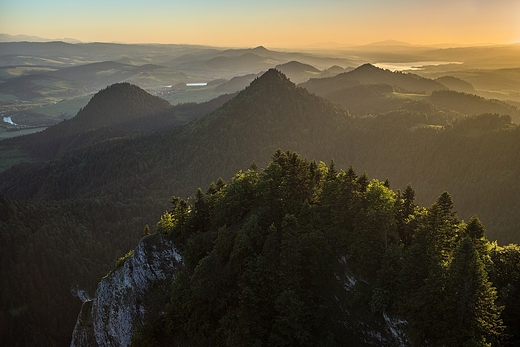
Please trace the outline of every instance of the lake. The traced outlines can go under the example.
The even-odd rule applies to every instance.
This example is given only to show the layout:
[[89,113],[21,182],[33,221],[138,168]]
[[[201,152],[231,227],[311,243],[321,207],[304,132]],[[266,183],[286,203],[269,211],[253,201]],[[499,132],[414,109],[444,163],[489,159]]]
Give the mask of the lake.
[[416,71],[424,69],[425,66],[435,66],[455,64],[459,65],[464,63],[460,62],[456,62],[434,61],[419,61],[415,62],[407,62],[397,63],[391,62],[385,63],[387,62],[376,63],[372,65],[393,71]]

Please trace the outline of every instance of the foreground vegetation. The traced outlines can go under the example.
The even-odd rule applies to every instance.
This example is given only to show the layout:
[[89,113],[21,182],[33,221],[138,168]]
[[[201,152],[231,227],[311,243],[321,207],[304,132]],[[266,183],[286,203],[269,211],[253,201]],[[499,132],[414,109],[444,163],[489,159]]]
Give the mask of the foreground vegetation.
[[210,185],[206,193],[199,189],[191,203],[174,196],[171,210],[165,213],[157,225],[157,232],[171,235],[185,262],[173,283],[171,297],[164,318],[143,325],[134,341],[135,346],[315,346],[364,345],[368,341],[378,344],[377,339],[369,339],[370,331],[381,330],[383,315],[399,318],[399,330],[406,332],[405,345],[452,346],[482,346],[516,344],[520,342],[520,322],[516,311],[520,302],[520,249],[517,245],[499,246],[486,238],[484,227],[477,217],[462,222],[455,214],[451,197],[447,192],[442,193],[434,204],[426,208],[415,205],[415,191],[408,185],[403,193],[390,190],[388,181],[369,180],[366,174],[359,175],[352,169],[337,172],[333,161],[328,167],[324,163],[306,162],[295,153],[278,150],[265,170],[257,172],[256,167],[237,173],[228,185],[221,180]]

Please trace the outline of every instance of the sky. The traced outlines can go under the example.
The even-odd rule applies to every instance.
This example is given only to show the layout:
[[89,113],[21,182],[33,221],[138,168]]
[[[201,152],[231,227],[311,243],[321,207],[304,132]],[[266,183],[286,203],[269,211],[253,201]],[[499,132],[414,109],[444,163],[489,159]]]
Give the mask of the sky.
[[53,39],[72,38],[87,42],[157,43],[192,44],[233,47],[264,45],[268,47],[302,47],[318,43],[334,43],[342,45],[357,45],[388,40],[395,40],[424,45],[454,43],[467,45],[492,43],[499,44],[520,42],[520,0],[303,0],[183,0],[0,0],[0,33],[15,35],[30,35]]

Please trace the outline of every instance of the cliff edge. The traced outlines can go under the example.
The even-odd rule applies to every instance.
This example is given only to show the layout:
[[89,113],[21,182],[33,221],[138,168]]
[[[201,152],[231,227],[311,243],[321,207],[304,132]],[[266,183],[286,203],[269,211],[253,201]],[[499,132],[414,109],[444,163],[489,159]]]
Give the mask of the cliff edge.
[[161,314],[165,304],[169,298],[169,285],[160,285],[166,282],[173,283],[176,265],[182,261],[181,257],[170,240],[165,235],[156,234],[144,238],[133,252],[122,258],[116,263],[116,268],[103,278],[99,285],[93,300],[86,301],[83,305],[73,332],[71,347],[80,346],[130,346],[134,330],[145,321]]

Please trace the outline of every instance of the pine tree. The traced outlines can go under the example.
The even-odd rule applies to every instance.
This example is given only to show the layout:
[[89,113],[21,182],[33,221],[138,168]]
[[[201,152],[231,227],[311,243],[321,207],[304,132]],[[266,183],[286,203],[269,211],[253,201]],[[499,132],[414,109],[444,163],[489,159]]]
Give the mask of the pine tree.
[[411,215],[414,211],[415,207],[416,206],[414,202],[415,198],[415,192],[411,185],[412,184],[408,184],[405,189],[405,190],[402,195],[404,200],[403,207],[403,215],[407,217]]
[[440,339],[445,330],[443,316],[444,309],[442,305],[444,296],[443,287],[443,280],[445,273],[445,269],[439,255],[431,245],[429,239],[429,232],[425,229],[421,229],[414,237],[413,241],[404,254],[403,265],[400,272],[398,282],[398,306],[400,312],[408,322],[407,328],[410,338],[420,346],[426,342],[434,343]]
[[449,329],[446,333],[445,344],[452,346],[470,346],[484,345],[497,339],[500,335],[502,330],[500,315],[503,308],[496,305],[497,294],[496,290],[488,279],[488,273],[477,249],[471,238],[467,236],[460,243],[454,253],[453,260],[449,268],[446,289],[447,293],[445,307],[446,307],[445,320]]
[[396,213],[395,215],[396,221],[396,229],[401,241],[405,246],[409,246],[412,238],[413,232],[413,226],[410,226],[407,219],[414,213],[416,205],[414,202],[415,196],[415,192],[409,183],[403,192],[402,196],[398,190],[395,209]]
[[217,179],[216,186],[217,190],[220,191],[226,184],[224,180],[220,177]]
[[357,179],[357,175],[354,170],[352,164],[347,171],[346,174],[346,179],[352,182],[356,181]]
[[440,256],[439,260],[447,260],[454,247],[455,244],[459,221],[453,209],[453,202],[451,197],[448,192],[443,192],[432,206],[428,209],[428,213],[425,220],[426,224],[425,226],[428,233],[428,237],[434,252]]
[[337,172],[335,167],[335,163],[333,159],[330,162],[330,164],[327,173],[326,179],[327,181],[331,181],[335,179],[337,175]]
[[363,193],[364,191],[365,193],[367,189],[369,184],[369,180],[367,175],[365,171],[357,180],[357,182],[359,186],[359,191]]

